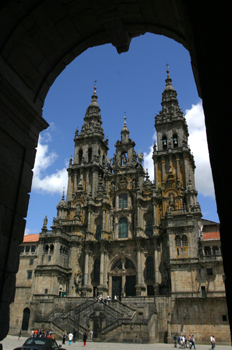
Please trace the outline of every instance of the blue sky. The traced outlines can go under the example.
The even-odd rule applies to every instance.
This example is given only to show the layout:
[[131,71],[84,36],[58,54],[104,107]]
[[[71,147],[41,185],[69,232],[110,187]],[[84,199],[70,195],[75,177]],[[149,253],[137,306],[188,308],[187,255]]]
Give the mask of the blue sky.
[[43,117],[51,126],[41,133],[38,145],[30,200],[25,233],[39,233],[46,214],[48,218],[48,227],[52,226],[52,221],[56,214],[56,206],[61,198],[63,189],[67,190],[67,167],[69,159],[74,151],[74,134],[77,127],[81,129],[86,110],[90,103],[93,92],[94,82],[96,80],[98,100],[105,134],[109,139],[109,148],[108,157],[112,157],[115,152],[114,144],[119,139],[124,120],[124,115],[127,115],[127,126],[130,132],[130,138],[136,142],[135,150],[144,152],[144,168],[148,168],[151,180],[153,177],[153,167],[151,159],[151,148],[156,137],[154,125],[154,117],[157,111],[161,111],[161,97],[165,86],[166,72],[166,64],[168,64],[173,86],[177,92],[179,104],[185,114],[189,128],[189,144],[195,159],[196,167],[196,187],[198,191],[198,201],[201,206],[203,218],[218,222],[211,171],[209,163],[203,112],[201,101],[198,95],[191,67],[189,53],[183,46],[168,38],[148,33],[132,40],[129,52],[119,55],[114,47],[110,44],[89,49],[77,58],[59,75],[47,94],[43,110]]

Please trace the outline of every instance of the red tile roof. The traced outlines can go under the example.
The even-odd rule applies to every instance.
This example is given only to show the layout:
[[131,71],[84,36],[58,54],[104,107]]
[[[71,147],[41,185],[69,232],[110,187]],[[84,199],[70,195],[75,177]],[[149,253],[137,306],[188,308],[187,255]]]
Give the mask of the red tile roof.
[[203,233],[203,235],[202,239],[205,240],[213,240],[220,239],[220,232],[218,231],[214,232],[207,232]]
[[38,242],[39,238],[39,234],[27,234],[29,235],[24,235],[23,243],[25,243]]

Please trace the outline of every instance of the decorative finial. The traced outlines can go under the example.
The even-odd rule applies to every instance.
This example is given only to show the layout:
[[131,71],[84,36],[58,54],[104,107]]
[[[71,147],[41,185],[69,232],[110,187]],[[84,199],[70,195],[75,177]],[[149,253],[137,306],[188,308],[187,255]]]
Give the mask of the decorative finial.
[[126,126],[126,116],[124,116],[124,126]]
[[94,83],[94,93],[96,96],[96,91],[97,87],[96,86],[97,80],[95,78]]
[[64,200],[65,192],[65,187],[63,187],[63,191],[62,200]]
[[169,76],[169,64],[166,64],[167,69],[166,71],[168,78]]

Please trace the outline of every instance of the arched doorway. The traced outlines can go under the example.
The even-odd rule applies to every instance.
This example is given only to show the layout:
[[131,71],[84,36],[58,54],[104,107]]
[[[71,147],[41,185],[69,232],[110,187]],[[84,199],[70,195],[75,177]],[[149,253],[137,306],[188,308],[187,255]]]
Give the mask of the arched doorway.
[[121,258],[116,261],[113,265],[110,275],[112,279],[112,290],[111,292],[112,298],[113,300],[116,296],[120,301],[122,297],[136,296],[136,271],[134,263],[128,258]]
[[25,308],[23,311],[22,329],[22,330],[27,331],[29,326],[30,314],[30,310],[29,308]]

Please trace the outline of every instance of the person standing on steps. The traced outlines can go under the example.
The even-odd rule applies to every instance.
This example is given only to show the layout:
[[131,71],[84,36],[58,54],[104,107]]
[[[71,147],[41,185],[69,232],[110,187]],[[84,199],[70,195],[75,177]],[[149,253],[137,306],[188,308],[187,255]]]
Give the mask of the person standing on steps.
[[86,345],[87,335],[85,331],[83,335],[83,341],[85,347]]

